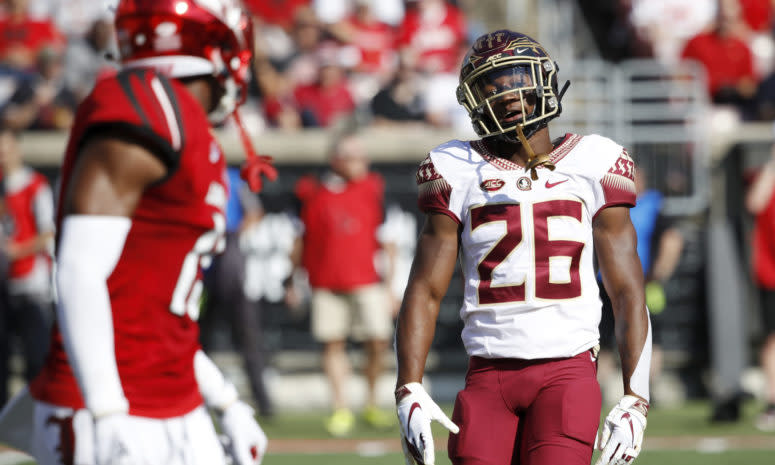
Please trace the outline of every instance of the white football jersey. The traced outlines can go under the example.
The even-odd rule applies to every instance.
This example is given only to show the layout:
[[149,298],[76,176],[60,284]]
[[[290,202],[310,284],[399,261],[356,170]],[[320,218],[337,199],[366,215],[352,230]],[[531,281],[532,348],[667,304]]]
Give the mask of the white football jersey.
[[634,164],[624,148],[609,139],[595,135],[585,136],[567,134],[549,155],[556,169],[537,168],[538,180],[533,180],[523,166],[488,153],[481,141],[451,141],[434,148],[418,168],[419,208],[426,213],[446,214],[460,224],[461,260],[465,291],[460,315],[465,324],[461,338],[469,355],[490,358],[511,358],[526,359],[571,357],[597,344],[601,305],[593,262],[593,218],[603,208],[614,205],[635,206]]

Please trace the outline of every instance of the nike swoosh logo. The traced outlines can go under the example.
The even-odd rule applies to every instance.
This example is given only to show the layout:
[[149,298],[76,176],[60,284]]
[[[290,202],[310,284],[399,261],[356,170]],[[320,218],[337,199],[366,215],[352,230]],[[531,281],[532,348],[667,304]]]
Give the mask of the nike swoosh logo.
[[418,402],[414,402],[411,406],[407,420],[407,432],[409,429],[409,427],[413,413],[415,410],[421,408],[420,404]]
[[631,430],[631,435],[634,443],[634,427],[631,419],[631,415],[628,413],[624,413],[621,418],[621,419],[629,421],[628,422]]
[[558,185],[568,181],[568,178],[558,182],[552,183],[551,183],[547,180],[545,184],[545,186],[547,189],[552,188]]
[[527,48],[516,48],[516,50],[515,51],[520,54],[523,53],[529,49]]

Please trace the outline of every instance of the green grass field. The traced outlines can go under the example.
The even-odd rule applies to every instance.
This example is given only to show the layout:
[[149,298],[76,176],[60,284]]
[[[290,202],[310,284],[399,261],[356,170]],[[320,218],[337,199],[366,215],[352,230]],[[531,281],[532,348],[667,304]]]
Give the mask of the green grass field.
[[[775,465],[775,433],[763,433],[753,428],[753,419],[762,407],[754,402],[746,403],[741,420],[735,423],[713,424],[709,422],[710,406],[705,402],[692,402],[680,408],[654,409],[650,412],[644,451],[635,462],[639,465],[739,465]],[[310,440],[319,441],[328,437],[321,427],[325,416],[318,413],[285,414],[269,422],[264,422],[264,427],[270,438],[270,451],[263,463],[267,465],[286,465],[308,463],[319,465],[399,465],[403,463],[402,454],[392,451],[380,452],[380,443],[375,447],[368,447],[387,438],[392,450],[397,447],[399,434],[397,425],[391,431],[377,432],[363,425],[350,437],[362,446],[363,452],[339,453],[328,451],[322,453],[314,451],[315,444],[304,444]],[[435,424],[434,430],[442,445],[437,453],[437,465],[450,465],[443,447],[444,429]],[[271,451],[271,439],[282,444],[283,451]],[[298,450],[292,450],[297,439]]]
[[[775,433],[761,433],[753,427],[753,419],[762,406],[752,402],[745,404],[741,421],[725,424],[712,424],[708,421],[710,406],[705,402],[692,402],[680,408],[654,409],[650,412],[643,452],[636,461],[636,465],[775,465]],[[385,431],[375,431],[362,424],[345,440],[329,438],[322,427],[325,416],[323,412],[281,414],[271,420],[261,422],[270,439],[270,448],[263,465],[297,465],[301,464],[332,465],[403,465],[403,458],[398,449],[399,430],[397,426]],[[446,433],[439,425],[433,425],[438,447],[436,465],[450,465],[444,449]],[[451,406],[447,406],[446,411],[451,412]],[[34,465],[32,462],[18,465]]]

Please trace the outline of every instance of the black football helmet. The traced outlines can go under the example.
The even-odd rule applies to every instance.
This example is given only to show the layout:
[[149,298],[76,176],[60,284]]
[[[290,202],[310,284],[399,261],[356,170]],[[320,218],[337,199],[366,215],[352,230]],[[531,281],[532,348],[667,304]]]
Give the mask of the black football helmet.
[[[564,86],[562,92],[558,92],[557,65],[539,43],[527,35],[509,30],[498,30],[481,36],[476,40],[463,61],[457,93],[458,102],[467,110],[476,133],[483,137],[499,136],[513,142],[517,141],[516,129],[519,125],[527,139],[562,112],[561,98],[569,83]],[[513,109],[507,112],[495,105],[496,101],[510,98],[521,101],[521,111]],[[527,111],[528,106],[533,106],[532,112]]]

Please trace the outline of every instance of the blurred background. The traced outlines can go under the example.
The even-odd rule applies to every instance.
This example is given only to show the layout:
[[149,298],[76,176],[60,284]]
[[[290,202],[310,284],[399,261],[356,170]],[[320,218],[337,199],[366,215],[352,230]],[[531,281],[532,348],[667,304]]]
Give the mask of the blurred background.
[[[375,257],[379,270],[388,273],[394,300],[400,301],[422,219],[416,207],[415,171],[429,149],[451,138],[475,139],[469,119],[455,97],[460,61],[475,37],[500,27],[527,33],[540,42],[559,65],[560,83],[572,82],[563,100],[563,115],[549,125],[554,138],[567,132],[604,134],[625,146],[643,171],[645,185],[662,195],[660,214],[680,241],[668,270],[652,281],[663,302],[651,307],[660,332],[662,368],[653,385],[655,408],[679,406],[697,400],[706,401],[708,420],[737,421],[748,398],[764,404],[766,388],[758,356],[765,339],[751,244],[754,216],[746,208],[745,197],[755,176],[772,158],[775,112],[775,0],[243,0],[255,19],[256,45],[250,94],[241,114],[259,152],[273,156],[281,176],[260,193],[257,220],[240,230],[239,243],[246,260],[245,293],[259,318],[263,379],[273,414],[329,409],[330,393],[321,369],[320,348],[311,335],[304,271],[293,266],[293,239],[300,234],[298,201],[294,189],[299,178],[326,170],[332,141],[342,132],[359,132],[372,167],[385,181],[385,219],[379,239],[393,251],[394,266],[384,266],[384,256]],[[101,75],[117,68],[110,0],[0,0],[0,125],[21,131],[20,150],[25,163],[46,175],[54,187],[75,109]],[[455,277],[440,312],[426,379],[435,399],[449,404],[462,386],[467,360],[459,336],[462,326],[458,316],[462,288]],[[226,320],[208,325],[208,351],[249,400],[253,396],[240,349]],[[378,384],[379,404],[391,409],[395,361],[389,353]],[[236,131],[228,123],[217,132],[231,163],[236,166],[244,159]],[[615,402],[622,393],[614,358],[601,378],[606,406]],[[365,380],[356,374],[346,388],[355,405],[365,402]],[[22,352],[11,349],[12,389],[21,383]],[[356,367],[363,364],[362,346],[354,343],[347,347]],[[286,292],[289,285],[296,291],[290,303]]]

